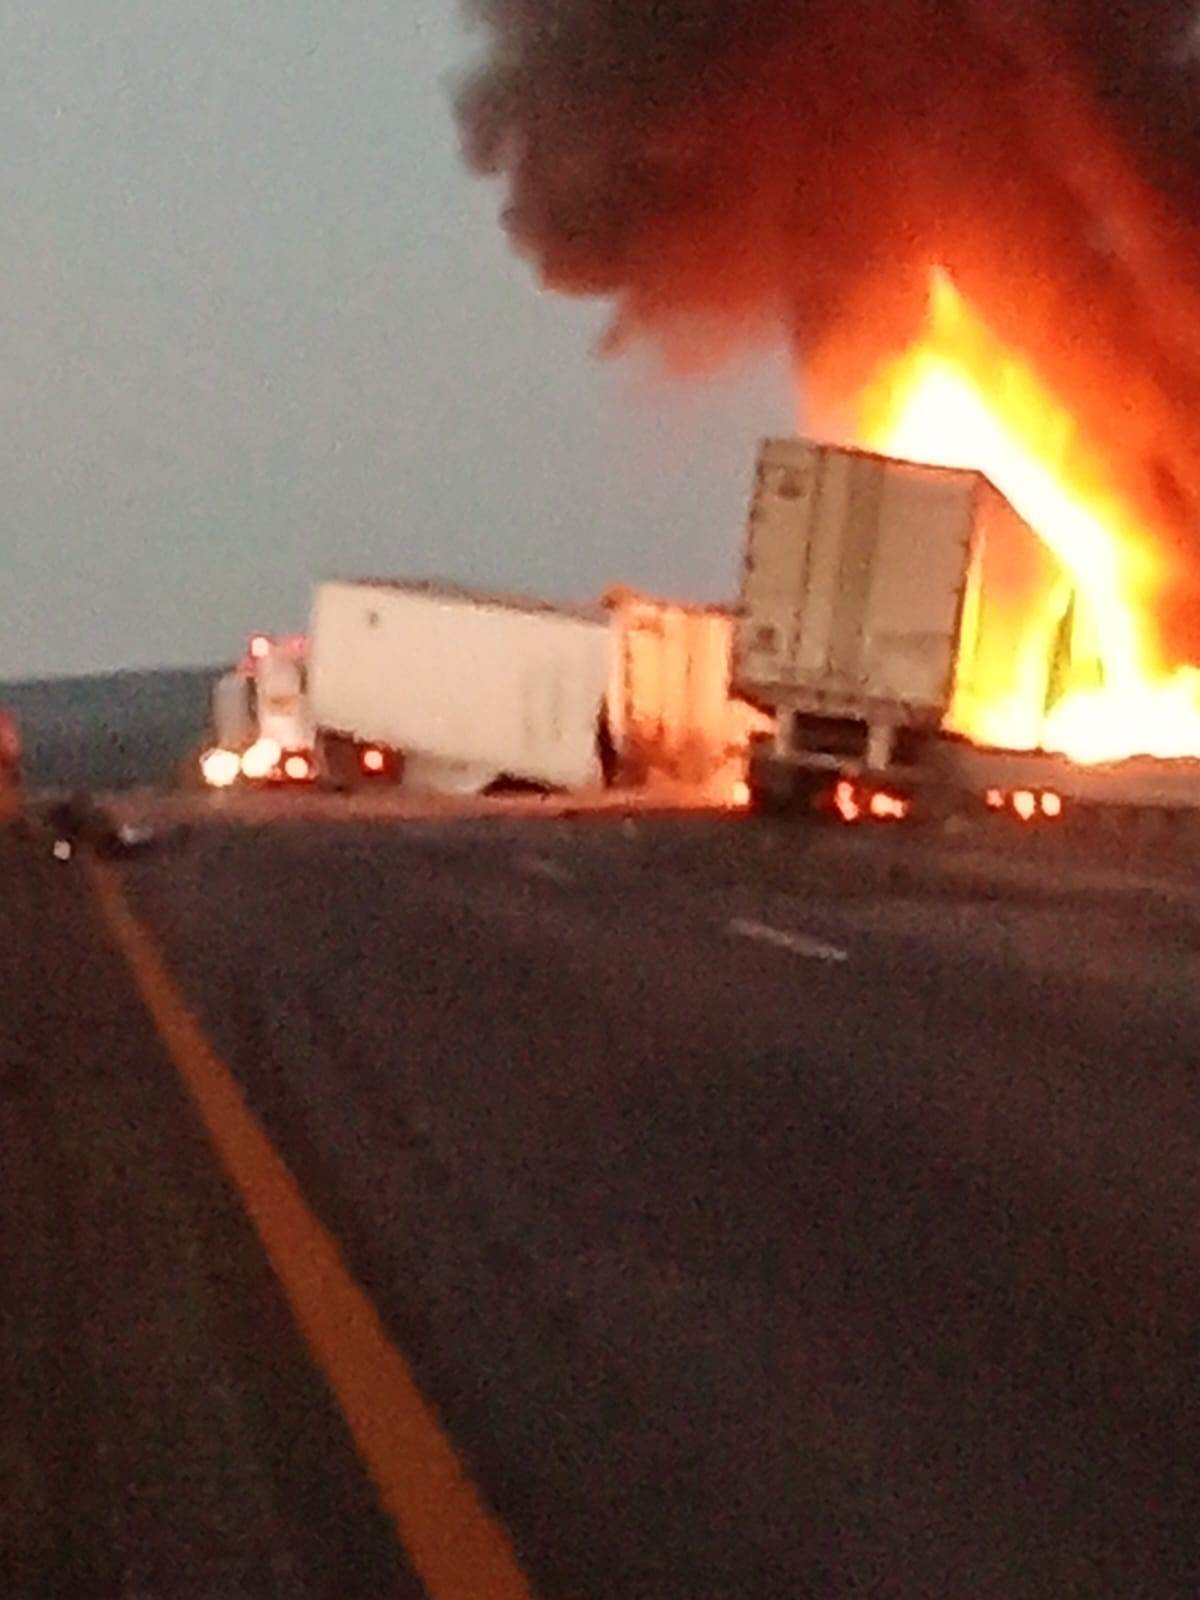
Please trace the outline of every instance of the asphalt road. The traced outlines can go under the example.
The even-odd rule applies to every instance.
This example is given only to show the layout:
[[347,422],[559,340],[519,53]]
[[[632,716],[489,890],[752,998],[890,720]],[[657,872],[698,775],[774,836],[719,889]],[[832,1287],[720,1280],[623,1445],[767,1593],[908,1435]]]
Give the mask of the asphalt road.
[[[122,886],[313,1213],[335,1239],[542,1600],[811,1596],[1194,1597],[1200,1588],[1196,1066],[1200,895],[1079,860],[925,849],[699,818],[688,821],[498,821],[202,830],[180,854],[122,868]],[[2,1256],[0,1594],[89,1596],[384,1595],[423,1593],[327,1380],[102,923],[86,875],[9,849],[0,858]]]

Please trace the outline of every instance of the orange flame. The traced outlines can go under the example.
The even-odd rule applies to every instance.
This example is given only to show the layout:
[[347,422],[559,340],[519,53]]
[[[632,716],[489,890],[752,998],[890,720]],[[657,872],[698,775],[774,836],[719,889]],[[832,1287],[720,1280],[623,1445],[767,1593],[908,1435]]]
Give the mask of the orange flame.
[[[955,700],[947,723],[954,730],[991,745],[1055,750],[1083,763],[1137,756],[1200,756],[1200,669],[1189,665],[1168,670],[1161,661],[1152,615],[1155,592],[1166,581],[1148,533],[1114,490],[1069,416],[1031,368],[999,342],[942,272],[934,273],[926,324],[917,340],[879,374],[859,400],[857,430],[861,443],[882,453],[929,464],[979,470],[991,481],[1055,556],[1059,577],[1046,583],[1034,607],[1023,616],[1011,648],[1030,659],[1020,694],[967,705]],[[1056,701],[1047,708],[1043,691],[1055,637],[1065,624],[1073,630],[1072,664]]]

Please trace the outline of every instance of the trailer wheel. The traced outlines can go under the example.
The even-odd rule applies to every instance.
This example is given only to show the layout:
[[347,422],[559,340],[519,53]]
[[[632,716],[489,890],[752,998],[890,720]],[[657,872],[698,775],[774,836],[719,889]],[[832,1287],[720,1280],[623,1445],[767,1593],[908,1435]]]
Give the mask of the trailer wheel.
[[751,810],[757,815],[811,822],[822,820],[819,801],[830,785],[829,775],[823,772],[774,764],[759,770],[752,763],[748,778]]
[[751,782],[747,785],[749,792],[749,809],[755,816],[776,817],[786,813],[788,806],[786,798],[779,795],[777,791],[769,787],[758,786]]
[[969,819],[969,812],[960,798],[952,793],[935,789],[919,789],[911,796],[910,827],[919,828],[929,831],[954,831],[956,826],[965,825]]
[[318,763],[326,784],[335,791],[344,793],[352,791],[357,785],[360,774],[357,748],[353,741],[340,735],[322,733],[318,739]]
[[543,781],[517,777],[501,773],[485,784],[479,792],[485,797],[519,796],[528,795],[548,797],[557,792],[555,786]]

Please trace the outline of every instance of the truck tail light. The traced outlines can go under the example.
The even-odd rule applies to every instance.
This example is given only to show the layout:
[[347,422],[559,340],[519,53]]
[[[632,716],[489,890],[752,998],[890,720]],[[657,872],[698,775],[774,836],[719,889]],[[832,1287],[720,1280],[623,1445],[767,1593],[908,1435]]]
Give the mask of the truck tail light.
[[303,782],[311,778],[313,774],[313,768],[312,763],[307,755],[297,752],[288,755],[284,761],[283,768],[285,776],[292,781]]
[[834,807],[843,821],[849,823],[857,821],[861,815],[861,809],[853,784],[843,779],[835,786],[833,800]]
[[1003,809],[1006,805],[1024,823],[1029,823],[1040,817],[1051,821],[1061,819],[1064,811],[1063,797],[1055,791],[1037,791],[1019,788],[1006,797],[1001,794],[998,805],[992,801],[992,795],[1000,791],[988,791],[987,802],[991,809]]
[[885,791],[875,791],[870,798],[869,807],[870,815],[878,820],[903,820],[909,815],[909,802],[902,797]]

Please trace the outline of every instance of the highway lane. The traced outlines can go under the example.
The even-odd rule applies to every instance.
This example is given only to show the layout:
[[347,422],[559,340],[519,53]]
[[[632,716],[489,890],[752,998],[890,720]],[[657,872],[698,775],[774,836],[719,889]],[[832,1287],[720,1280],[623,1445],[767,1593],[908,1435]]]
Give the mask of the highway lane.
[[936,856],[912,871],[893,855],[753,826],[641,821],[632,825],[498,822],[205,833],[182,858],[130,868],[126,883],[271,1137],[374,1301],[514,1542],[538,1594],[598,1597],[825,1595],[1194,1595],[1200,1566],[1195,1375],[1197,1181],[1195,919],[1187,903],[1062,872],[1032,883]]
[[78,874],[0,838],[0,1394],[0,1593],[13,1599],[230,1600],[237,1596],[420,1595],[357,1460],[341,1417],[316,1374],[243,1210],[228,1187]]

